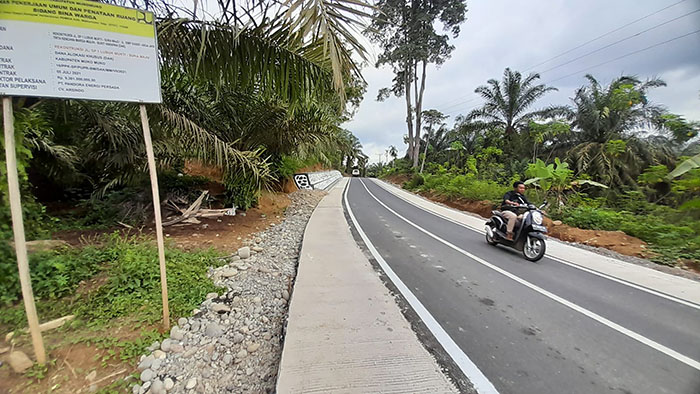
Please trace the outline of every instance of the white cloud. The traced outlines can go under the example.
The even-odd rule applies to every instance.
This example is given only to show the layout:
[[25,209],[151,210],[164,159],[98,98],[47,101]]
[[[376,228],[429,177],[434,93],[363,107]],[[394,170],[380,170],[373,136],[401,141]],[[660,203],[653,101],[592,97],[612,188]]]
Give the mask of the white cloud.
[[[435,108],[453,116],[447,123],[452,124],[455,115],[466,113],[481,102],[472,91],[492,77],[499,80],[506,66],[524,72],[529,67],[579,45],[593,38],[676,2],[672,0],[662,2],[654,0],[638,1],[633,0],[572,2],[564,0],[537,0],[525,1],[492,0],[468,2],[468,19],[462,26],[460,37],[452,42],[456,48],[451,57],[441,68],[429,67],[423,108]],[[651,91],[651,99],[692,120],[700,120],[700,33],[597,67],[591,67],[614,58],[698,29],[698,13],[672,22],[551,71],[542,74],[542,81],[547,82],[578,71],[584,71],[552,83],[560,90],[546,96],[537,105],[569,104],[576,88],[584,84],[583,74],[591,73],[603,84],[624,73],[646,78],[658,76],[665,80],[669,86]],[[392,98],[384,102],[375,101],[378,89],[389,86],[394,74],[387,68],[379,69],[369,66],[364,70],[368,91],[354,119],[343,126],[359,137],[371,159],[376,162],[376,154],[394,144],[402,153],[406,149],[402,138],[406,134],[404,98]],[[545,70],[644,30],[695,10],[698,2],[688,1],[677,5],[538,67]]]

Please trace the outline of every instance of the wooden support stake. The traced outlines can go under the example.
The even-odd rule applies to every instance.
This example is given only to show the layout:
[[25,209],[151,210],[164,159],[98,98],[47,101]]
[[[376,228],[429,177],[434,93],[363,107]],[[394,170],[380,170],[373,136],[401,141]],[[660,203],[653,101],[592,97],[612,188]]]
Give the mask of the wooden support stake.
[[46,363],[46,356],[43,341],[39,327],[39,322],[33,294],[29,270],[20,194],[16,157],[13,108],[12,110],[12,99],[8,97],[2,97],[7,174],[9,189],[9,195],[15,247],[17,259],[21,289],[36,359],[38,363],[42,365]]
[[164,243],[160,203],[157,174],[149,124],[145,104],[140,104],[140,112],[150,175],[152,190],[155,220],[156,232],[160,266],[161,284],[163,315],[163,324],[165,329],[169,331],[169,312],[167,283],[164,248]]

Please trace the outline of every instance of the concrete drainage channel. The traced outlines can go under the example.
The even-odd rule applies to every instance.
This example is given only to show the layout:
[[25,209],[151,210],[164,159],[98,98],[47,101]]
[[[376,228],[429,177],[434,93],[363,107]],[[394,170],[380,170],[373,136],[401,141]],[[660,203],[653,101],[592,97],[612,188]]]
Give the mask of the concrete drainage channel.
[[322,190],[327,191],[337,183],[342,178],[342,174],[336,170],[328,171],[304,173],[299,173],[294,175],[294,181],[297,187],[301,190]]

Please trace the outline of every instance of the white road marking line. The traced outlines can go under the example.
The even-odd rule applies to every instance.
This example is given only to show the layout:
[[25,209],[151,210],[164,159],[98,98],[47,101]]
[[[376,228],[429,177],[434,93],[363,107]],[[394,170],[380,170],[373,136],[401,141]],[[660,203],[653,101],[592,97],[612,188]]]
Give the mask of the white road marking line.
[[389,207],[372,194],[362,180],[360,181],[367,192],[371,196],[381,205],[390,212],[415,228],[447,246],[461,253],[475,261],[547,297],[621,333],[629,337],[685,364],[700,371],[700,362],[693,359],[624,327],[605,318],[593,312],[533,284],[460,248],[453,244],[426,230],[407,219]]
[[468,379],[472,382],[478,393],[483,394],[498,394],[498,391],[488,379],[469,358],[442,327],[411,291],[394,272],[376,249],[362,229],[357,220],[348,201],[348,192],[351,182],[348,182],[344,195],[345,204],[349,215],[356,229],[367,247],[382,269],[413,309],[443,348],[448,354]]
[[[695,309],[700,310],[700,305],[668,294],[621,279],[580,265],[558,257],[553,256],[546,252],[545,256],[558,262],[604,278],[666,299]],[[484,230],[471,226],[419,205],[394,192],[377,181],[373,181],[373,183],[398,198],[409,204],[426,212],[434,215],[452,223],[471,230],[481,234],[485,234]]]

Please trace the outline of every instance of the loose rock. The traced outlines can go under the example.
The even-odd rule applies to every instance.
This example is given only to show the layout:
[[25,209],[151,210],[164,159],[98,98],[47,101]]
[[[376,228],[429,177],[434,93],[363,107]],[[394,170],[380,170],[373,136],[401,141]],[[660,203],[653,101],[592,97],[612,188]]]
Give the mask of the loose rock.
[[217,313],[227,313],[231,311],[231,308],[228,306],[224,304],[213,304],[212,306],[212,310]]
[[140,378],[143,383],[148,382],[154,378],[155,374],[151,369],[146,369],[140,373]]
[[21,351],[14,351],[10,353],[8,358],[8,362],[15,373],[23,373],[28,369],[32,367],[33,363],[25,353]]
[[166,353],[161,350],[157,350],[153,352],[153,356],[157,359],[162,359],[166,358]]
[[167,338],[162,341],[160,349],[165,352],[166,352],[170,351],[170,347],[172,340],[168,338]]
[[192,378],[188,380],[185,386],[185,388],[189,390],[194,388],[197,384],[197,380],[196,378]]
[[242,259],[247,259],[250,257],[251,253],[250,248],[248,247],[243,247],[238,249],[238,256]]
[[152,383],[152,384],[150,392],[154,394],[165,394],[166,390],[165,389],[164,383],[159,379],[155,379]]
[[223,330],[220,325],[219,325],[215,323],[209,323],[206,328],[205,331],[205,335],[209,336],[210,337],[218,337],[222,335],[223,334]]

